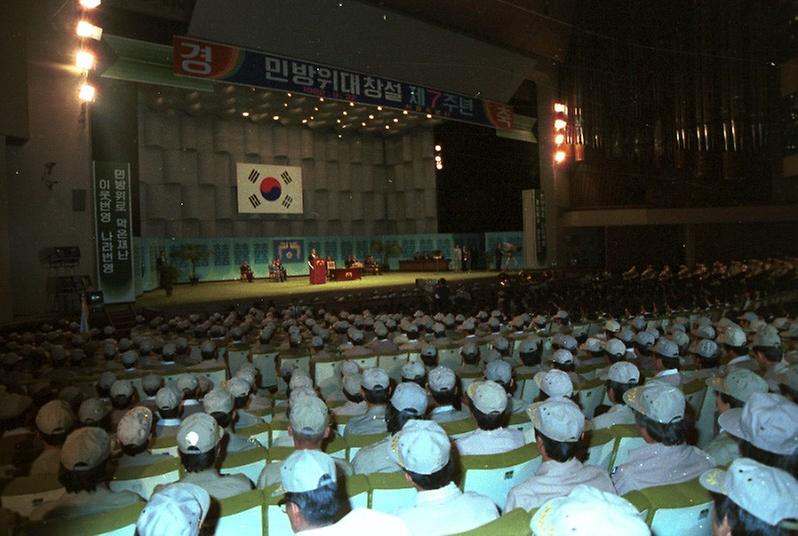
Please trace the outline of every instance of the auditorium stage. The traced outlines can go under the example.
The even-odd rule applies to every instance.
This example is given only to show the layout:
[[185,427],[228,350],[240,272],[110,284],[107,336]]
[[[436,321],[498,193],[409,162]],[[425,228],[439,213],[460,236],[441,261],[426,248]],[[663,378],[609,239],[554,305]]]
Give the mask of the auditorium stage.
[[342,295],[352,293],[362,295],[374,289],[405,288],[415,285],[416,279],[437,279],[444,276],[452,290],[461,282],[471,282],[482,279],[496,279],[496,272],[481,271],[464,273],[460,272],[444,272],[440,273],[420,272],[392,272],[376,276],[365,276],[360,280],[341,282],[329,282],[323,285],[310,285],[307,276],[289,277],[286,282],[279,283],[264,279],[256,279],[251,283],[237,281],[208,282],[193,286],[182,284],[175,286],[172,297],[166,297],[164,290],[156,290],[145,293],[136,300],[136,307],[154,310],[182,309],[188,306],[204,304],[224,304],[261,299],[279,304],[287,304],[295,301],[308,301],[319,297],[321,301],[333,300]]

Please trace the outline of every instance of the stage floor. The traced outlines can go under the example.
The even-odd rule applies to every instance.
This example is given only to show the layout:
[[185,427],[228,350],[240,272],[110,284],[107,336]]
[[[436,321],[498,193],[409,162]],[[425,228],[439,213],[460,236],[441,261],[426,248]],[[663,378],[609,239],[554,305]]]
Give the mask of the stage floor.
[[156,290],[145,293],[136,300],[136,308],[159,309],[179,308],[186,305],[234,302],[241,300],[253,300],[262,298],[280,303],[299,296],[317,295],[334,293],[341,294],[385,287],[403,287],[415,285],[416,279],[437,279],[443,276],[451,286],[457,282],[496,277],[496,272],[482,272],[442,272],[438,273],[424,272],[392,272],[377,276],[366,276],[359,280],[342,282],[329,282],[323,285],[310,285],[307,276],[289,277],[286,282],[279,283],[264,279],[257,279],[251,283],[237,281],[208,282],[193,286],[183,284],[175,286],[172,297],[167,297],[164,290]]

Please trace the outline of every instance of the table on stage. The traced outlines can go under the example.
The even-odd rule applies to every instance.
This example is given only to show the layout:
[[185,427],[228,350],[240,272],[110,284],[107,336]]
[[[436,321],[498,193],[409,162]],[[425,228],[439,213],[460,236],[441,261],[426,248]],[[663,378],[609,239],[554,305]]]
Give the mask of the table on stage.
[[337,268],[332,271],[332,281],[344,281],[357,280],[362,278],[362,268]]

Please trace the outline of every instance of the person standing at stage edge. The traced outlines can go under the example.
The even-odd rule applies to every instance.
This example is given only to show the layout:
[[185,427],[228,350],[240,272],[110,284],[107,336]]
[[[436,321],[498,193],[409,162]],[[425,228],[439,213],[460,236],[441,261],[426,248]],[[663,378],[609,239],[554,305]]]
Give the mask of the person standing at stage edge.
[[314,273],[316,269],[316,262],[319,258],[315,248],[312,248],[310,254],[308,258],[309,274],[309,281],[312,285],[314,282]]
[[472,258],[472,252],[469,247],[463,245],[462,252],[462,271],[470,272],[471,268]]
[[496,245],[494,256],[495,254],[495,270],[500,273],[501,270],[501,265],[503,257],[503,250],[501,242],[498,242]]
[[457,272],[462,271],[463,252],[460,246],[456,244],[453,249],[452,262],[453,266],[452,267],[453,271]]

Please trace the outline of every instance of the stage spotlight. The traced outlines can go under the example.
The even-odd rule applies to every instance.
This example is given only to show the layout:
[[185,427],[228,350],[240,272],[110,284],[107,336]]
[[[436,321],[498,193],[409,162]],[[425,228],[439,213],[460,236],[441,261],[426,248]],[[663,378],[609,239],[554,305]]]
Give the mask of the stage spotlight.
[[369,114],[368,117],[371,120],[375,119],[374,118],[373,114]]
[[557,130],[561,130],[566,128],[567,124],[566,120],[560,119],[559,118],[554,120],[554,128]]
[[280,119],[279,115],[275,115],[271,118],[273,118],[273,120],[278,121]]
[[83,83],[80,88],[79,93],[79,99],[83,102],[94,102],[96,94],[96,89],[91,84],[87,83]]
[[403,115],[408,115],[408,111],[406,110],[404,110],[403,113]]
[[435,145],[434,149],[436,152],[440,152],[442,149],[441,145]]
[[561,145],[564,143],[565,139],[563,134],[557,134],[555,137],[555,144],[557,145]]
[[444,169],[443,168],[442,162],[441,164],[440,162],[436,164],[436,169],[440,170]]
[[433,118],[432,117],[432,114],[428,114],[430,113],[426,114],[426,118],[429,119]]
[[554,106],[554,112],[559,113],[565,113],[566,111],[566,105],[562,103],[555,103]]
[[246,118],[250,116],[250,113],[246,111],[243,111],[241,115]]
[[101,40],[103,29],[97,26],[96,26],[85,20],[80,20],[76,27],[76,32],[78,36],[97,40]]
[[435,161],[437,162],[441,162],[442,159],[440,155],[436,155],[435,157]]
[[566,152],[562,150],[559,150],[555,152],[554,159],[556,163],[563,163],[566,158]]
[[94,68],[95,62],[95,57],[93,53],[85,50],[79,50],[76,55],[75,62],[76,67],[83,71],[88,71]]
[[97,7],[101,4],[101,0],[80,0],[80,5],[85,8],[89,9],[93,9]]

